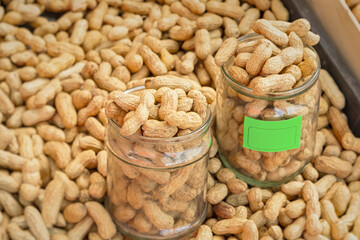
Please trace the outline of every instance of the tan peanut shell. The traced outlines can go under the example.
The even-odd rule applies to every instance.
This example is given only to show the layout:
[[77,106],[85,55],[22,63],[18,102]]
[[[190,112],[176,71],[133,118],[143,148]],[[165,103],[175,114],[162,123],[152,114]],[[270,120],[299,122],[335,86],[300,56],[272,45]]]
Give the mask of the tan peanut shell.
[[202,120],[199,114],[198,114],[194,112],[188,112],[188,113],[181,111],[177,111],[179,112],[173,112],[167,115],[166,116],[164,120],[171,126],[176,127],[180,129],[189,129],[194,130],[199,128],[202,124]]
[[195,35],[195,52],[198,58],[203,60],[204,59],[205,59],[210,52],[211,50],[210,39],[210,35],[207,29],[201,29],[197,31]]
[[143,58],[146,65],[149,69],[155,76],[159,75],[163,75],[167,73],[167,69],[166,67],[161,61],[158,55],[157,55],[148,47],[144,45],[143,45],[139,48],[139,52]]
[[274,74],[267,77],[257,77],[251,80],[249,87],[253,89],[255,93],[259,94],[263,94],[272,92],[277,91],[282,91],[291,89],[293,85],[294,85],[296,81],[293,75],[289,74]]
[[148,89],[156,89],[156,90],[162,87],[168,87],[172,89],[174,89],[178,88],[182,89],[186,92],[188,92],[193,89],[197,89],[199,87],[198,86],[195,82],[185,78],[175,77],[177,76],[164,75],[166,76],[158,76],[154,78],[149,78],[145,80],[145,87]]
[[[336,174],[338,177],[342,177],[344,178],[350,175],[350,174],[352,170],[352,166],[350,163],[343,161],[336,157],[332,157],[320,156],[316,158],[315,164],[315,168],[320,171],[324,171],[323,172]],[[343,167],[338,167],[341,166]]]
[[36,239],[46,240],[50,240],[50,235],[47,229],[39,211],[34,207],[32,206],[27,206],[24,212],[25,218],[31,232]]
[[287,47],[282,50],[277,56],[270,58],[266,61],[261,71],[265,74],[276,74],[280,72],[284,68],[290,65],[296,61],[297,57],[297,53],[295,48],[291,47]]
[[85,204],[85,205],[88,211],[88,213],[93,219],[96,224],[97,224],[98,230],[99,235],[103,238],[111,238],[116,232],[115,224],[113,222],[110,216],[103,206],[97,202],[90,201],[86,203]]
[[213,13],[208,12],[203,15],[199,17],[196,21],[197,27],[201,29],[202,28],[206,29],[209,31],[217,29],[223,24],[223,18],[218,15],[214,13]]
[[264,214],[265,218],[269,220],[273,220],[276,219],[276,218],[280,212],[281,207],[285,204],[286,199],[286,195],[280,192],[277,192],[270,198],[264,207]]
[[64,186],[62,182],[58,179],[57,179],[50,182],[45,190],[43,203],[42,206],[41,213],[42,217],[44,220],[45,225],[49,227],[53,226],[56,222],[59,211],[63,200],[64,194]]
[[260,19],[252,23],[251,27],[255,32],[265,36],[267,38],[276,44],[280,46],[284,46],[284,45],[288,44],[289,39],[287,35],[276,28],[268,21],[264,19]]
[[63,212],[65,220],[68,222],[72,223],[76,223],[80,221],[85,217],[87,213],[87,210],[84,204],[78,202],[78,203],[71,204],[66,207]]
[[162,95],[161,100],[161,105],[159,111],[159,116],[160,120],[164,120],[165,117],[169,114],[176,111],[177,109],[178,102],[178,98],[177,93],[173,90],[168,90]]
[[257,46],[249,59],[246,63],[246,70],[250,75],[254,76],[258,74],[262,69],[265,62],[270,58],[272,54],[272,50],[269,43],[264,42],[258,46]]
[[154,202],[149,200],[144,205],[144,212],[146,216],[150,221],[153,225],[159,229],[170,229],[173,227],[174,223],[174,219],[169,215],[161,210],[158,205]]
[[221,220],[216,223],[212,226],[212,231],[216,234],[220,235],[227,234],[238,234],[242,232],[243,230],[243,226],[246,220],[247,219],[235,218],[231,218],[233,219],[229,219]]
[[237,19],[240,19],[244,14],[244,10],[239,6],[234,6],[230,4],[225,3],[211,0],[206,3],[206,8],[208,12],[212,12],[221,15]]
[[133,116],[128,119],[124,121],[124,124],[120,131],[120,133],[127,136],[133,134],[145,123],[149,116],[148,104],[153,104],[155,100],[152,94],[148,92],[144,92],[140,99],[140,103]]
[[235,53],[237,45],[238,42],[236,38],[229,38],[225,40],[218,51],[215,56],[215,61],[218,66],[221,66],[230,59],[231,56]]
[[247,10],[246,9],[244,17],[241,20],[239,24],[239,27],[240,35],[244,35],[245,34],[249,31],[251,27],[251,23],[255,21],[260,17],[260,13],[259,9],[255,8],[251,8]]

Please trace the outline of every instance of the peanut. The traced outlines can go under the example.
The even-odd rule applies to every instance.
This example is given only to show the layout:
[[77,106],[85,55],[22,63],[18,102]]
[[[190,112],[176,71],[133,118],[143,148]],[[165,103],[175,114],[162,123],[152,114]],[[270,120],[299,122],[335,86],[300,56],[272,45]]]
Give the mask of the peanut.
[[11,115],[15,111],[15,107],[14,105],[9,98],[7,94],[1,89],[0,90],[0,101],[1,105],[0,110],[3,114],[7,115]]
[[92,217],[98,228],[98,232],[101,237],[107,239],[105,238],[110,238],[115,235],[116,231],[116,230],[115,226],[108,213],[104,208],[104,207],[97,202],[90,201],[86,203],[85,202],[86,209],[87,207],[88,214]]
[[277,0],[271,2],[271,9],[278,20],[280,20],[287,21],[289,18],[289,13],[287,9],[284,6],[281,1]]
[[60,117],[62,120],[62,122],[67,129],[71,129],[72,128],[76,125],[77,121],[77,115],[74,107],[72,103],[72,99],[70,95],[66,93],[60,93],[56,96],[55,100],[56,108]]
[[226,196],[228,192],[228,190],[225,184],[219,183],[217,183],[213,188],[209,189],[209,190],[207,194],[207,200],[212,204],[216,204],[223,200]]
[[195,20],[199,17],[197,15],[193,13],[180,2],[175,2],[171,4],[170,9],[172,12],[176,13],[180,16],[183,16],[189,19],[190,20]]
[[225,30],[224,32],[227,37],[233,37],[237,38],[240,34],[239,27],[238,29],[237,23],[236,21],[230,18],[226,17],[224,17],[224,26]]
[[[268,63],[272,54],[272,49],[270,48],[270,44],[266,42],[265,42],[256,47],[255,49],[249,60],[246,63],[246,71],[250,74],[254,76],[257,75],[263,68],[264,73],[267,74],[265,64],[264,68],[263,66],[265,62]],[[277,73],[279,72],[275,72],[273,73]]]
[[63,183],[59,180],[55,179],[48,184],[45,190],[44,199],[42,204],[42,208],[41,213],[44,220],[45,225],[49,227],[53,226],[56,222],[57,218],[57,216],[59,212],[64,195],[64,188]]
[[196,64],[197,60],[196,54],[193,52],[190,51],[186,53],[186,54],[182,56],[181,61],[182,61],[180,67],[180,73],[185,74],[183,75],[189,74],[192,72],[193,72],[195,64]]
[[66,167],[70,161],[71,159],[71,153],[70,148],[67,143],[54,141],[49,141],[44,145],[43,149],[44,153],[50,156],[55,162],[58,167],[62,169]]
[[281,207],[285,204],[286,199],[286,195],[280,192],[277,192],[270,198],[264,207],[264,214],[265,218],[269,220],[273,220],[276,219],[276,218],[280,212]]
[[0,202],[2,205],[5,211],[8,215],[12,217],[21,215],[23,213],[23,209],[16,199],[9,193],[5,191],[1,190],[0,191]]
[[270,58],[266,61],[262,69],[263,73],[266,74],[274,74],[278,73],[284,68],[290,65],[296,61],[297,57],[296,49],[292,47],[287,47],[282,50],[277,56]]
[[208,12],[201,16],[196,20],[197,27],[200,29],[203,28],[208,30],[209,31],[216,29],[218,29],[223,23],[223,19],[218,15],[214,13],[210,13]]
[[86,216],[86,217],[74,226],[68,233],[68,237],[71,239],[81,239],[85,237],[89,231],[91,227],[92,227],[94,222],[90,216]]
[[229,219],[234,217],[235,215],[235,208],[229,204],[225,202],[220,202],[214,206],[213,210],[218,217],[225,219]]
[[15,53],[25,51],[25,46],[22,42],[18,41],[10,41],[6,42],[2,42],[0,45],[0,57],[7,57]]
[[260,238],[257,236],[259,235],[258,230],[256,225],[253,221],[249,220],[247,220],[243,225],[243,237],[247,239],[256,239]]
[[264,94],[276,91],[282,91],[291,89],[293,85],[294,85],[296,81],[293,75],[289,74],[274,74],[264,78],[262,77],[257,77],[251,80],[249,87],[253,89],[256,94]]
[[198,58],[203,60],[204,59],[205,59],[210,52],[211,51],[210,40],[210,35],[207,29],[201,29],[197,31],[195,35],[195,52]]
[[198,114],[194,112],[188,112],[188,113],[181,111],[177,111],[179,112],[173,112],[167,115],[164,120],[171,126],[173,127],[177,127],[180,129],[188,129],[188,128],[192,130],[198,129],[202,124],[202,120],[199,114]]
[[323,69],[321,69],[319,78],[322,90],[323,90],[333,105],[339,109],[343,109],[345,105],[345,100],[344,96],[340,91],[333,79],[327,71]]
[[103,104],[104,99],[102,98],[104,97],[97,95],[99,96],[94,96],[92,99],[85,108],[82,108],[78,113],[78,119],[77,124],[79,125],[83,125],[88,117],[94,116],[99,113],[100,110]]
[[[323,172],[336,174],[337,176],[341,178],[345,178],[350,175],[350,174],[352,170],[352,166],[351,164],[336,157],[332,157],[320,156],[316,158],[315,163],[315,168],[320,171],[324,171]],[[339,168],[340,164],[343,167]]]
[[42,218],[39,211],[34,207],[32,206],[27,206],[25,209],[24,213],[26,221],[29,227],[31,232],[34,236],[37,239],[44,240],[48,240],[50,239],[50,235]]
[[48,120],[54,115],[55,111],[56,110],[52,107],[47,105],[43,106],[43,107],[35,109],[27,110],[22,114],[22,121],[25,126],[30,126],[34,125],[39,122]]
[[260,19],[252,23],[251,27],[255,32],[265,36],[267,38],[276,44],[280,46],[283,46],[288,44],[289,39],[287,35],[276,28],[268,21],[264,19]]
[[64,198],[69,201],[73,201],[76,200],[79,196],[79,191],[78,187],[74,182],[69,179],[65,173],[58,171],[56,171],[55,174],[55,178],[56,178],[60,179],[63,184],[64,188]]
[[37,126],[37,130],[39,134],[44,140],[49,141],[57,141],[61,142],[65,141],[65,133],[57,127],[46,124],[40,124]]
[[125,121],[123,126],[120,131],[122,135],[131,135],[137,131],[140,127],[142,125],[146,122],[149,116],[149,112],[148,108],[149,105],[154,103],[155,100],[152,94],[148,92],[144,92],[141,96],[140,101],[140,103],[138,107],[134,113],[134,116],[130,118]]
[[139,52],[143,58],[145,63],[148,68],[155,76],[159,75],[163,75],[167,73],[167,69],[166,67],[161,61],[158,55],[155,54],[148,46],[144,45],[143,45],[139,48]]
[[90,133],[93,136],[97,139],[101,141],[104,141],[104,137],[105,129],[103,125],[95,118],[93,117],[91,117],[86,120],[84,125],[85,127]]
[[239,6],[235,6],[225,3],[214,1],[208,1],[206,4],[206,8],[208,12],[212,12],[217,14],[229,17],[236,19],[240,19],[244,14],[244,10]]
[[92,162],[96,161],[96,157],[94,151],[92,150],[86,150],[77,155],[73,161],[71,161],[67,166],[66,164],[65,172],[69,177],[69,178],[73,179],[79,176],[85,168],[86,167],[93,163]]
[[24,158],[12,153],[2,150],[0,150],[0,166],[4,168],[15,170],[21,170],[27,160]]
[[320,36],[310,31],[306,33],[306,35],[301,38],[304,44],[310,45],[312,46],[317,44],[320,40]]
[[238,43],[236,38],[230,37],[232,38],[229,38],[223,42],[220,48],[217,52],[215,56],[215,61],[218,66],[221,66],[230,59],[230,57],[234,54],[236,50],[237,44]]
[[164,138],[172,137],[176,134],[178,130],[176,127],[172,127],[167,124],[167,123],[163,121],[151,120],[147,120],[143,126],[142,125],[143,134],[144,136],[153,137],[166,137]]
[[260,13],[259,9],[255,8],[251,8],[247,10],[246,9],[244,17],[241,20],[239,24],[239,27],[240,35],[244,35],[244,34],[248,33],[251,27],[252,22],[256,21],[260,17]]
[[242,232],[243,232],[243,228],[244,224],[247,220],[245,219],[235,218],[231,218],[233,219],[229,219],[221,220],[216,223],[212,226],[212,231],[216,234],[220,235],[229,234],[238,234]]
[[63,70],[69,67],[75,62],[75,58],[74,56],[70,54],[65,52],[66,53],[62,53],[59,57],[52,59],[49,63],[43,62],[38,65],[37,70],[40,76],[43,77],[53,77],[59,73]]
[[154,202],[149,200],[145,202],[144,207],[144,212],[146,216],[150,221],[153,225],[159,229],[170,229],[173,227],[174,223],[174,219],[169,215],[161,210],[157,204]]
[[27,231],[22,230],[19,226],[14,223],[10,223],[7,227],[7,231],[8,231],[11,238],[14,239],[26,239],[31,240],[36,239],[31,235],[32,234]]
[[160,120],[164,120],[165,117],[169,114],[176,111],[177,109],[178,102],[178,98],[177,93],[173,90],[168,90],[170,91],[165,92],[161,98],[161,106],[159,110],[159,116]]
[[206,225],[201,225],[199,228],[196,238],[196,240],[203,240],[212,238],[213,236],[212,232],[210,227]]

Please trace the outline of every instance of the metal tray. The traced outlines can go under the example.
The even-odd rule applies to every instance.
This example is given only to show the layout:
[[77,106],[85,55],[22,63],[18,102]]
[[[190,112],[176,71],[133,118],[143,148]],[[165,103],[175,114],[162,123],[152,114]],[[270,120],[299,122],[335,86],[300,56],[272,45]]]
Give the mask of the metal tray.
[[291,21],[302,17],[308,19],[310,22],[312,27],[312,31],[320,35],[321,39],[319,44],[315,48],[321,59],[321,67],[326,69],[332,76],[345,96],[346,98],[346,105],[343,110],[348,117],[349,126],[357,137],[360,137],[360,79],[357,79],[354,73],[350,69],[341,55],[338,49],[334,44],[332,40],[322,26],[319,21],[316,14],[312,10],[311,6],[306,1],[292,0],[283,0],[284,5],[286,6],[290,13]]

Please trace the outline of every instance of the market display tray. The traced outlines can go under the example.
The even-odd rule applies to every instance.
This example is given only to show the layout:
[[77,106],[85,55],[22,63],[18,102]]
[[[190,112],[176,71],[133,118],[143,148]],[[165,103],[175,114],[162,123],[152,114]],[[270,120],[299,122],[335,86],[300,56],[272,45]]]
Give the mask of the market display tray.
[[[345,96],[346,98],[346,105],[343,110],[348,117],[349,126],[357,137],[360,137],[360,79],[357,78],[354,72],[350,70],[349,64],[342,55],[341,51],[341,47],[336,46],[333,40],[322,24],[308,1],[288,0],[283,0],[284,4],[290,12],[291,17],[290,22],[298,18],[306,18],[311,22],[312,31],[320,35],[321,39],[319,44],[315,46],[315,48],[321,60],[321,67],[326,69],[332,76]],[[357,67],[360,68],[360,56],[359,54],[357,63],[350,63],[353,64],[357,64]],[[356,43],[360,45],[360,42]]]

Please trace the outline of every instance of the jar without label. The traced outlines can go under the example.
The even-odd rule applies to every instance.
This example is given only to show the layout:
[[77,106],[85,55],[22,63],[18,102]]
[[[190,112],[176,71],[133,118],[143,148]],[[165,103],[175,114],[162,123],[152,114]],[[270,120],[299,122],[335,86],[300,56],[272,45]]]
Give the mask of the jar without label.
[[211,117],[210,109],[208,109],[207,119],[201,128],[186,135],[169,138],[151,138],[138,135],[124,136],[119,133],[120,126],[110,119],[106,131],[106,144],[108,151],[108,170],[107,183],[108,187],[107,208],[117,225],[119,231],[125,235],[135,239],[178,239],[187,235],[200,226],[205,217],[207,211],[206,192],[207,166],[211,141],[210,121]]
[[[221,67],[222,74],[217,83],[217,118],[216,134],[220,149],[220,156],[224,164],[235,172],[237,177],[254,186],[267,187],[278,185],[288,181],[301,172],[305,165],[312,159],[315,143],[320,95],[321,91],[318,79],[320,67],[320,62],[316,52],[312,47],[306,46],[312,51],[314,58],[314,66],[312,71],[308,76],[297,81],[293,89],[264,95],[255,94],[253,90],[236,82],[230,75],[228,71],[233,64],[235,56]],[[245,43],[251,46],[264,37],[256,34],[250,34],[239,38],[239,43]]]

